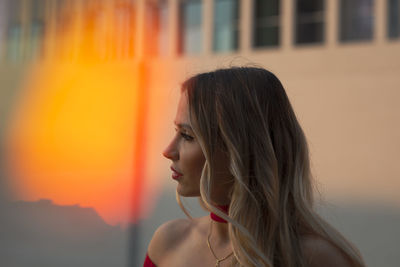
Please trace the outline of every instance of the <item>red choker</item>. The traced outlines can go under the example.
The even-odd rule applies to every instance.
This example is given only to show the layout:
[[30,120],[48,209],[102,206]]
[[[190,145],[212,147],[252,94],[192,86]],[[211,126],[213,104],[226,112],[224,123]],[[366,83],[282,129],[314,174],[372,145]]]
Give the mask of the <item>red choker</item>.
[[[210,214],[210,218],[215,221],[218,222],[222,223],[226,223],[228,222],[224,219],[215,214],[216,213],[211,212]],[[228,214],[229,205],[218,205],[217,208],[218,208],[225,213]]]

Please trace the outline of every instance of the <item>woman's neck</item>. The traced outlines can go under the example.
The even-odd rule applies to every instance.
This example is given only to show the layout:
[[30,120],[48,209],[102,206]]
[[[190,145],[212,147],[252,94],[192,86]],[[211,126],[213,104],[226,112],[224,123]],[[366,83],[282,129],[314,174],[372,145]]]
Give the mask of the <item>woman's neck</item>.
[[[212,212],[210,214],[210,225],[213,235],[217,242],[223,244],[229,242],[228,224],[227,221],[218,215]],[[226,214],[228,214],[229,205],[216,205],[219,210]]]
[[214,239],[216,243],[216,245],[222,245],[227,243],[231,240],[229,238],[228,223],[218,222],[211,219],[210,220],[210,227],[212,227],[211,232],[212,230],[212,239]]

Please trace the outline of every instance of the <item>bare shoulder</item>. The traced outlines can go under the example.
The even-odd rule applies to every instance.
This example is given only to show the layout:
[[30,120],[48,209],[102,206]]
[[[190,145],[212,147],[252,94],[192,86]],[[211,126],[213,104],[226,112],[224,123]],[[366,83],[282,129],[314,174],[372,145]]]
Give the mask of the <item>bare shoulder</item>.
[[308,263],[310,267],[322,267],[320,266],[329,267],[334,267],[338,266],[345,267],[351,267],[353,266],[348,258],[335,246],[329,242],[321,238],[316,236],[307,235],[302,237],[301,242],[302,249]]
[[175,248],[188,237],[193,226],[193,221],[186,219],[175,219],[167,222],[161,225],[155,232],[149,245],[148,250],[148,254],[151,259],[156,263],[161,261],[163,257]]

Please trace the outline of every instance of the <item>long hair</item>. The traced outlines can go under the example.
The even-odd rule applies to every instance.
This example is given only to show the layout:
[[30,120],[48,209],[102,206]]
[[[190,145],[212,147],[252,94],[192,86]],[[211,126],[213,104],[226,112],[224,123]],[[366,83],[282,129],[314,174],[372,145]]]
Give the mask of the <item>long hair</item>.
[[[313,211],[313,191],[308,148],[305,136],[300,126],[283,87],[275,75],[265,69],[249,67],[234,67],[196,75],[183,83],[182,91],[187,91],[191,124],[206,159],[200,182],[201,199],[207,208],[225,219],[229,222],[229,234],[235,256],[232,261],[232,266],[307,266],[300,242],[302,235],[311,234],[324,239],[342,251],[355,266],[363,266],[362,258],[356,249],[337,231]],[[214,174],[216,150],[221,150],[229,156],[229,170],[234,180],[230,196],[229,215],[225,214],[211,203],[212,180],[219,178]]]

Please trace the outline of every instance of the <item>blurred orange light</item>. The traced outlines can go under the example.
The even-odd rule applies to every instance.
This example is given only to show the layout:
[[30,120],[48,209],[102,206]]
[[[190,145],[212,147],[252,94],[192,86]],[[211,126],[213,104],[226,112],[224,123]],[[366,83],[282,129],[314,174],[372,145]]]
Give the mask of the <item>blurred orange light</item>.
[[110,223],[128,221],[131,200],[130,184],[132,177],[134,138],[136,133],[134,128],[136,115],[137,95],[135,71],[132,67],[120,64],[91,64],[64,64],[43,66],[36,69],[29,80],[29,86],[22,97],[9,132],[9,152],[12,172],[19,178],[14,182],[20,198],[27,199],[49,198],[60,204],[73,204],[78,203],[84,206],[92,206]]
[[[61,5],[55,21],[50,22],[52,31],[45,32],[43,42],[43,61],[34,66],[18,99],[7,133],[6,142],[8,149],[7,158],[15,192],[15,198],[30,201],[42,198],[48,198],[60,205],[78,204],[93,207],[109,223],[126,223],[145,215],[147,210],[141,210],[140,197],[156,190],[152,185],[144,183],[146,156],[146,114],[147,86],[143,84],[145,73],[144,58],[138,59],[135,53],[135,5],[130,2],[119,1],[100,3],[80,1],[80,8],[76,8],[75,2],[67,5]],[[151,36],[146,42],[152,42]]]

